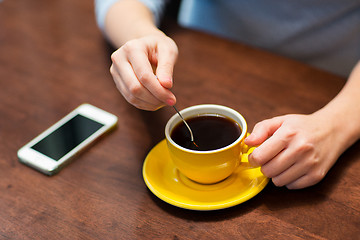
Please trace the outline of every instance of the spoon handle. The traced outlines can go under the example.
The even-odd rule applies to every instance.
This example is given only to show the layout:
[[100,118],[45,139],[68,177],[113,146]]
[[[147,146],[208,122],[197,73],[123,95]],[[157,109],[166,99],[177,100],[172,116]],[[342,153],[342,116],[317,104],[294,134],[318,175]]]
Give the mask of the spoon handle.
[[192,131],[187,123],[183,117],[180,113],[175,106],[174,104],[173,107],[184,123],[188,129],[190,133],[191,137],[191,142],[194,142],[194,139]]

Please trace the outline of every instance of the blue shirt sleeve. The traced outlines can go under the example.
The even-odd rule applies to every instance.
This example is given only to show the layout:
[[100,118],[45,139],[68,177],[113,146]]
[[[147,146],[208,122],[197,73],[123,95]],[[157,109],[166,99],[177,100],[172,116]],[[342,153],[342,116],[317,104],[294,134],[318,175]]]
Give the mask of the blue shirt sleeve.
[[[99,27],[102,31],[104,30],[105,20],[107,14],[112,5],[117,2],[122,0],[95,0],[95,10],[96,20]],[[142,3],[147,7],[148,7],[153,14],[156,25],[159,25],[162,16],[167,2],[169,1],[167,0],[137,0]]]
[[107,13],[111,6],[119,0],[95,0],[95,12],[96,20],[98,25],[101,30],[104,30],[105,20]]

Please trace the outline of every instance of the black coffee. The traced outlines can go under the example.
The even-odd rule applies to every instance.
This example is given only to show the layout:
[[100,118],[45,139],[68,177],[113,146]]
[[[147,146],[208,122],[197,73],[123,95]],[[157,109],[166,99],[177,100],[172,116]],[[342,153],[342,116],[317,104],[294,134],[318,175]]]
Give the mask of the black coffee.
[[229,145],[235,141],[241,134],[241,127],[233,120],[224,116],[207,114],[209,115],[202,115],[187,119],[186,120],[191,129],[193,133],[195,145],[191,140],[189,131],[183,122],[181,122],[177,125],[176,125],[171,133],[171,138],[179,145],[185,148],[193,150],[205,151],[218,149]]

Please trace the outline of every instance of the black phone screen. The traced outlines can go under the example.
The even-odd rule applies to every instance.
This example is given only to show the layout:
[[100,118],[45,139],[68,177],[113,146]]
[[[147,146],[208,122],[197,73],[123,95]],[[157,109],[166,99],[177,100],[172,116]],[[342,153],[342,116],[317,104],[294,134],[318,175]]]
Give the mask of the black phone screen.
[[47,136],[31,147],[41,153],[57,161],[76,147],[86,139],[98,130],[104,125],[91,119],[90,119],[78,114],[51,133]]

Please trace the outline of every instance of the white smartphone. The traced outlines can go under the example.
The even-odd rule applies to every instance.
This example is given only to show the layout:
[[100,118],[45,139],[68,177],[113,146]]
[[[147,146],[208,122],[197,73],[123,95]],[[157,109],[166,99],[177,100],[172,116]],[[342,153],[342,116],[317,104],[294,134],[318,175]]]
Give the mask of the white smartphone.
[[116,126],[117,120],[116,116],[89,104],[82,104],[63,118],[18,150],[17,154],[20,162],[34,168],[47,175],[52,175],[58,172],[63,167],[73,159],[73,157],[86,147],[96,139],[108,131]]

